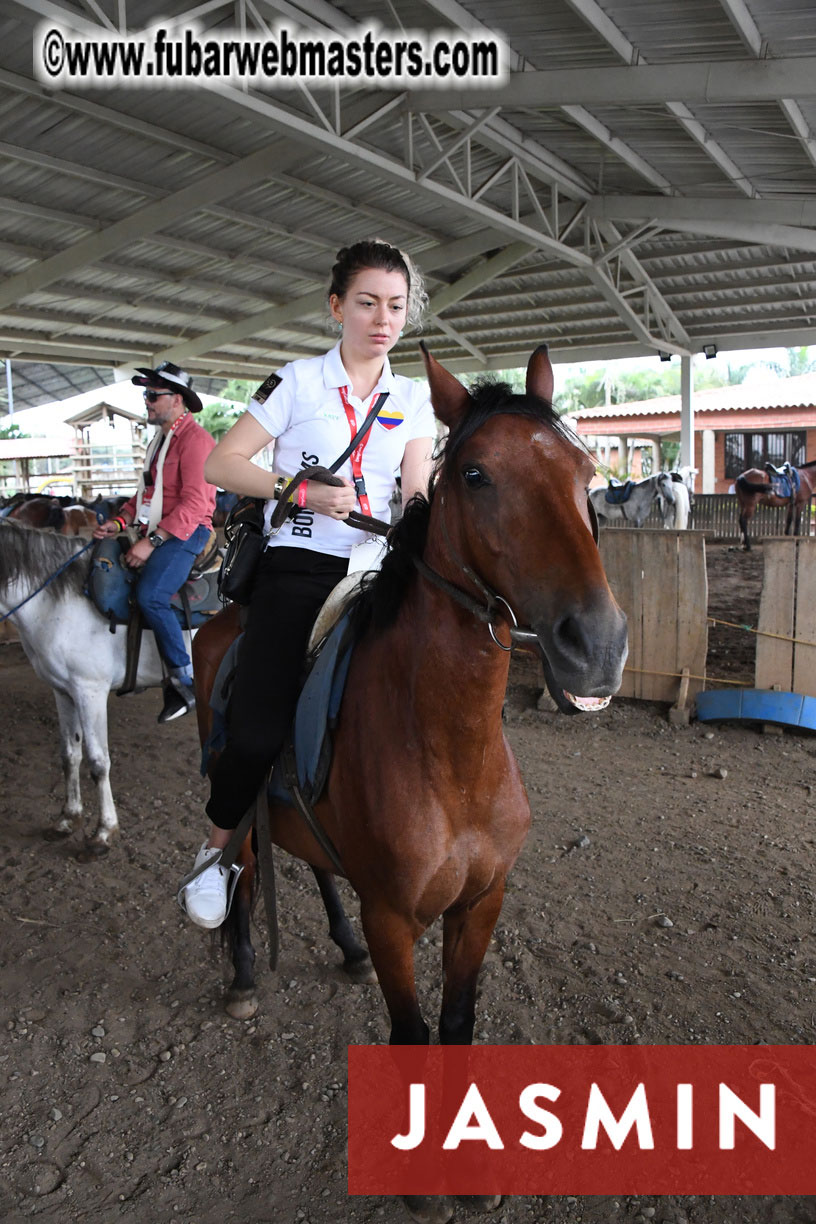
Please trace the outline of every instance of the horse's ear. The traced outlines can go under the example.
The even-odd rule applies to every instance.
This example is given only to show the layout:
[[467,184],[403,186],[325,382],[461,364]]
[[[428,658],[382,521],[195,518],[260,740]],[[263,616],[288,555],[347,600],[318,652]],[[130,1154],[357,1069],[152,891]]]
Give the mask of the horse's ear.
[[431,394],[431,400],[436,416],[450,429],[454,428],[469,409],[472,402],[471,397],[466,388],[431,355],[424,341],[419,341]]
[[534,351],[528,363],[526,379],[526,390],[529,395],[534,395],[551,404],[554,386],[554,376],[546,344],[541,344]]

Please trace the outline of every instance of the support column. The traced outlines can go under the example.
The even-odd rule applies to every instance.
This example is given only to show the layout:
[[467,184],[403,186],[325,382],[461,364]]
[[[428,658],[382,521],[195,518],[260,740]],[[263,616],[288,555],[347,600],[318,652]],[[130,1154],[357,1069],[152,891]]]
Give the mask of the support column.
[[704,494],[714,493],[716,480],[715,463],[715,432],[710,429],[702,430],[702,467],[701,478],[702,490]]
[[694,425],[692,360],[690,356],[681,356],[681,438],[680,459],[681,465],[695,466],[694,459]]

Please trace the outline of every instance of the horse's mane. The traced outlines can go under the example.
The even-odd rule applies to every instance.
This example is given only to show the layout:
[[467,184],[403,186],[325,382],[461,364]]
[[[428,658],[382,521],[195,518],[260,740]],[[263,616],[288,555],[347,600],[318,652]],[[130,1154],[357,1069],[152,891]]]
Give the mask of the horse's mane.
[[816,459],[796,466],[800,469],[808,469],[816,467]]
[[435,469],[430,482],[427,498],[420,493],[411,498],[402,516],[389,535],[389,549],[379,570],[364,582],[350,609],[352,631],[356,640],[369,630],[376,632],[384,630],[394,622],[410,585],[418,573],[413,560],[421,556],[425,546],[432,505],[437,488],[445,483],[457,456],[468,439],[491,418],[502,415],[524,416],[545,425],[569,441],[581,446],[581,442],[564,424],[550,403],[533,395],[514,393],[508,383],[480,380],[470,390],[472,405],[437,449]]
[[[34,587],[46,581],[62,564],[86,545],[88,541],[77,537],[68,538],[51,531],[29,527],[4,517],[0,522],[0,590],[20,578],[26,578]],[[69,566],[44,589],[54,597],[83,593],[90,559],[88,555],[83,562]]]

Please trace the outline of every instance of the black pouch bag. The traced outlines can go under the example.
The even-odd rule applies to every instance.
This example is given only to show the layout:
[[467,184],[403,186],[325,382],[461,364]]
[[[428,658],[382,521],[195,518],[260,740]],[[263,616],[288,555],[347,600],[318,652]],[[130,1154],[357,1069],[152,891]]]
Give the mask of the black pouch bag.
[[238,501],[227,517],[224,528],[227,545],[218,578],[219,596],[224,603],[231,601],[245,606],[249,603],[264,545],[264,500],[260,498],[246,497]]

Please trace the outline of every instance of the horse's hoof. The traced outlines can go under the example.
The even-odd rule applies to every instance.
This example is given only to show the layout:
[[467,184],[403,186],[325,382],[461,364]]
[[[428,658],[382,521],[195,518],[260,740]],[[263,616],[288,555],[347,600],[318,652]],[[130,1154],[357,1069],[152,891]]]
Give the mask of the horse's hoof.
[[360,960],[343,962],[342,970],[353,984],[370,984],[375,985],[379,982],[371,960],[367,957]]
[[230,1017],[237,1020],[249,1020],[257,1013],[259,1004],[254,989],[229,991],[225,1000],[225,1010]]
[[84,846],[77,852],[76,859],[81,863],[89,863],[95,861],[109,853],[110,849],[110,844],[86,839]]
[[446,1224],[454,1216],[454,1202],[452,1198],[447,1196],[403,1196],[403,1202],[412,1219],[419,1224]]
[[58,825],[56,826],[48,826],[42,830],[42,836],[45,841],[52,843],[63,841],[72,835],[74,831],[74,827],[64,828]]
[[457,1196],[459,1202],[465,1205],[472,1210],[480,1212],[492,1212],[498,1209],[502,1200],[502,1195],[467,1195],[465,1196]]

